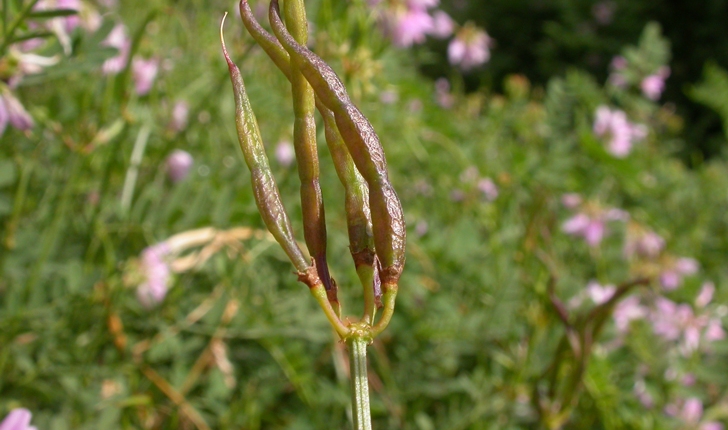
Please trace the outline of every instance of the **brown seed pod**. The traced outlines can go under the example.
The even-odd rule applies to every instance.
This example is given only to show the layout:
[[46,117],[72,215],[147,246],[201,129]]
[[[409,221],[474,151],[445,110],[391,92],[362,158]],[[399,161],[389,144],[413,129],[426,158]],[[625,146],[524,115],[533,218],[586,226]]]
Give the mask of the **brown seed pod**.
[[369,201],[372,217],[374,239],[377,255],[382,265],[381,279],[385,289],[396,284],[404,266],[406,233],[402,207],[393,188],[389,182],[383,149],[373,128],[367,119],[350,100],[343,84],[332,69],[322,59],[300,44],[288,33],[280,18],[277,0],[272,0],[269,15],[275,35],[289,54],[292,63],[297,65],[324,105],[333,112],[338,128],[346,144],[357,167],[369,185]]

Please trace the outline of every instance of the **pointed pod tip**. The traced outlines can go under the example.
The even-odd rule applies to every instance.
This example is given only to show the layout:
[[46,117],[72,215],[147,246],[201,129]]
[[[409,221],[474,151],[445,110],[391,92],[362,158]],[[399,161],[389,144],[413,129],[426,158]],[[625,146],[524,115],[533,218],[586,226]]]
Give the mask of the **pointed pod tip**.
[[225,12],[221,21],[220,28],[220,39],[224,56],[229,67],[233,67],[234,65],[231,60],[228,54],[225,43],[224,38],[223,32],[225,20],[227,16],[227,12]]

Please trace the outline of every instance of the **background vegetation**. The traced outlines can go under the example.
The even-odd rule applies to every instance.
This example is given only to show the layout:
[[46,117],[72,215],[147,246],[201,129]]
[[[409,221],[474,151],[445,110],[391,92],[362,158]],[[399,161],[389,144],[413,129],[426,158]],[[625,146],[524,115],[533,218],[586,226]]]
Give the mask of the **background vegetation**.
[[[590,75],[583,63],[566,67],[547,52],[542,61],[523,69],[506,35],[517,45],[519,30],[497,35],[490,65],[463,76],[447,68],[453,91],[444,91],[418,72],[437,63],[437,45],[412,51],[393,48],[377,30],[366,2],[307,1],[314,49],[342,75],[354,99],[379,132],[408,222],[408,255],[393,323],[370,348],[373,416],[376,428],[423,429],[546,428],[609,429],[720,428],[728,419],[728,344],[721,337],[728,283],[728,164],[716,149],[712,158],[692,157],[689,168],[677,155],[704,142],[687,140],[694,125],[674,104],[647,99],[634,85],[620,89],[605,82],[608,61],[587,65],[602,70]],[[129,0],[110,6],[95,4],[103,19],[96,31],[73,31],[69,53],[53,38],[36,52],[61,61],[25,78],[13,91],[33,117],[36,126],[26,132],[7,126],[0,150],[0,417],[18,406],[30,409],[37,429],[192,428],[296,429],[349,428],[346,354],[278,246],[265,236],[236,141],[232,92],[217,38],[221,13],[236,9],[232,2],[191,0]],[[231,19],[226,30],[228,48],[242,70],[287,209],[292,214],[300,213],[296,167],[275,162],[275,146],[292,138],[289,84],[247,34],[238,20]],[[178,234],[212,226],[217,233],[176,257],[169,292],[157,306],[144,306],[138,299],[143,249]],[[342,193],[327,151],[321,147],[322,183],[329,225],[330,265],[349,310],[361,301],[347,250]],[[634,72],[695,61],[677,54],[657,24],[621,30],[598,55],[624,54]],[[131,55],[159,60],[160,70],[149,93],[137,95],[130,59],[119,74],[102,74],[102,64],[118,52],[102,43],[119,21],[129,28]],[[593,123],[598,106],[620,109],[646,132],[625,157],[609,152],[609,135],[596,133]],[[700,84],[688,87],[687,96],[714,109],[727,122],[728,77],[720,65],[711,65]],[[603,241],[593,247],[565,223],[581,213],[606,225]],[[177,148],[190,152],[195,162],[186,179],[172,182],[165,159]],[[665,240],[656,253],[624,252],[646,230]],[[596,297],[589,284],[624,286],[625,295],[609,303]],[[185,126],[173,122],[173,106],[182,100],[190,109]],[[28,1],[4,0],[7,23]],[[612,317],[628,299],[636,306],[627,322]],[[495,31],[498,2],[488,2],[486,29]],[[568,1],[548,18],[584,12]],[[541,20],[541,12],[530,8],[529,20]],[[668,275],[677,275],[679,286],[670,289]],[[593,49],[588,39],[580,39],[584,53]],[[301,234],[300,217],[293,215],[294,229]]]

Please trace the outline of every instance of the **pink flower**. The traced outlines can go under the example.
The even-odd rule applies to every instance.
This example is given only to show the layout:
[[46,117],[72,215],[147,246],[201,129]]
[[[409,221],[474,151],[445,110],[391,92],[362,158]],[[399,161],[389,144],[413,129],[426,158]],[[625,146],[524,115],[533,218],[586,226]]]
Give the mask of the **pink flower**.
[[487,62],[490,58],[490,48],[492,44],[492,40],[485,31],[469,23],[468,23],[457,33],[455,37],[450,43],[448,47],[448,58],[450,63],[454,65],[459,65],[462,70],[469,70]]
[[420,237],[424,236],[427,232],[429,228],[427,221],[423,220],[419,220],[415,227],[415,232],[418,237]]
[[122,71],[126,65],[129,56],[131,45],[131,41],[127,34],[126,27],[122,24],[117,24],[102,43],[102,45],[118,49],[117,55],[106,60],[102,66],[102,72],[105,74],[116,74]]
[[412,9],[426,9],[434,7],[439,5],[440,0],[407,0],[408,6]]
[[189,106],[187,102],[183,101],[177,101],[174,106],[172,112],[171,127],[175,132],[179,132],[183,130],[187,127],[189,111]]
[[663,67],[656,73],[648,76],[643,79],[640,84],[640,87],[644,95],[651,100],[656,100],[660,98],[660,96],[664,90],[665,82],[671,71],[667,67]]
[[576,193],[567,193],[562,195],[561,202],[563,206],[570,209],[574,209],[578,207],[582,203],[582,199],[580,195]]
[[176,183],[181,181],[187,177],[194,162],[193,157],[188,152],[178,149],[172,152],[167,158],[166,163],[168,176],[173,183]]
[[602,286],[595,281],[590,281],[586,288],[586,290],[588,295],[595,304],[599,305],[606,302],[615,294],[616,288],[612,285],[608,285]]
[[708,324],[704,334],[705,334],[705,339],[710,342],[721,340],[725,338],[726,336],[724,329],[723,329],[721,320],[718,318],[711,318],[708,322]]
[[612,60],[610,66],[612,69],[617,70],[623,70],[627,68],[628,62],[625,57],[621,56],[615,56]]
[[641,319],[647,315],[647,311],[640,303],[639,297],[635,296],[631,296],[618,302],[613,313],[613,317],[615,321],[615,326],[619,332],[624,333],[628,330],[631,321]]
[[583,212],[578,213],[563,223],[562,229],[565,233],[577,236],[582,236],[591,247],[595,247],[600,244],[606,232],[606,221],[626,221],[629,217],[626,212],[616,209],[605,210],[596,208],[592,208],[589,213]]
[[493,201],[498,197],[499,193],[498,189],[494,182],[489,178],[481,178],[477,183],[477,188],[482,192],[484,196],[487,201]]
[[695,300],[695,303],[698,308],[703,308],[707,306],[712,300],[715,290],[715,285],[711,282],[705,282],[702,286],[698,296]]
[[276,159],[283,167],[287,167],[291,166],[295,159],[295,150],[293,145],[288,141],[280,141],[276,147],[275,151],[275,155]]
[[137,94],[141,96],[147,94],[151,89],[159,69],[159,61],[156,59],[145,59],[137,57],[133,59],[132,66],[132,71],[135,83],[135,89]]
[[54,33],[66,54],[70,54],[71,50],[71,39],[70,35],[76,27],[82,23],[79,14],[82,5],[79,0],[40,0],[35,5],[33,9],[37,11],[68,10],[73,10],[77,13],[70,15],[51,19],[43,22],[43,26]]
[[633,390],[638,399],[643,406],[647,408],[652,408],[654,405],[654,399],[647,390],[644,380],[638,380],[635,384]]
[[455,27],[455,23],[449,15],[443,11],[438,10],[432,14],[433,22],[433,27],[431,33],[434,37],[443,39],[449,37],[453,32]]
[[434,28],[433,18],[423,9],[407,9],[393,14],[389,18],[388,33],[395,45],[401,47],[409,47],[415,44],[423,43],[427,34],[431,32]]
[[671,403],[666,407],[666,411],[669,415],[677,417],[691,428],[695,428],[699,430],[721,430],[724,428],[722,424],[716,421],[706,422],[701,422],[703,415],[703,405],[700,399],[693,397],[684,401],[681,409],[678,409],[678,405]]
[[644,126],[631,123],[627,120],[625,112],[618,110],[611,111],[607,106],[599,106],[596,112],[593,128],[594,133],[598,136],[607,138],[608,142],[607,150],[616,157],[621,158],[625,157],[631,150],[632,145],[634,141],[638,141],[646,137],[647,131]]
[[137,289],[137,297],[141,304],[146,308],[150,308],[158,304],[163,300],[167,293],[170,274],[170,269],[164,259],[169,254],[170,250],[169,246],[164,242],[143,249],[141,260],[142,269],[146,278],[145,282],[139,285]]
[[669,259],[659,276],[660,282],[665,290],[671,291],[679,287],[682,281],[683,276],[695,274],[698,270],[698,265],[697,261],[691,258]]
[[37,430],[35,426],[30,426],[32,415],[29,410],[22,408],[16,408],[11,411],[0,424],[0,430]]
[[397,92],[392,90],[385,90],[380,93],[380,100],[383,104],[387,104],[387,105],[395,103],[398,99],[398,97],[399,97]]
[[726,337],[719,318],[711,318],[709,314],[695,314],[692,308],[686,304],[677,304],[664,297],[658,297],[650,317],[655,334],[666,340],[679,342],[680,350],[684,355],[688,355],[697,350],[702,340],[709,342],[722,339]]
[[697,424],[700,420],[703,414],[703,407],[702,403],[699,399],[695,398],[688,398],[685,402],[679,416],[681,419],[687,423],[693,424]]
[[664,248],[665,242],[663,238],[656,233],[632,222],[628,227],[623,253],[625,258],[629,259],[636,256],[642,258],[652,259],[658,256]]
[[9,90],[0,88],[0,137],[3,133],[8,124],[19,130],[23,131],[28,130],[33,127],[34,123],[33,119],[20,102]]
[[453,96],[450,90],[450,85],[449,81],[445,78],[438,78],[435,83],[435,93],[437,102],[441,107],[445,109],[449,109],[453,106],[455,101]]

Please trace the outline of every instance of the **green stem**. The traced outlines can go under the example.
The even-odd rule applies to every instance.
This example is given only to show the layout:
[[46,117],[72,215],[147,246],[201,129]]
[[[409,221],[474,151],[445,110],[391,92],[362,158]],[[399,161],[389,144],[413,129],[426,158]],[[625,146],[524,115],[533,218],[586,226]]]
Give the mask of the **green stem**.
[[396,296],[399,288],[395,285],[383,285],[384,292],[382,301],[383,303],[383,310],[382,315],[376,325],[372,328],[371,333],[372,337],[376,337],[387,327],[393,316]]
[[309,288],[310,292],[314,297],[320,306],[333,328],[341,338],[344,338],[350,334],[350,329],[343,324],[339,318],[336,311],[329,300],[327,293],[322,283]]
[[357,273],[363,287],[364,309],[364,314],[361,320],[373,326],[376,312],[376,307],[373,284],[374,282],[374,271],[373,266],[364,264],[362,264],[356,268]]
[[[0,57],[4,55],[6,50],[10,44],[10,42],[14,35],[15,30],[22,24],[27,15],[31,12],[33,8],[39,0],[33,0],[26,4],[18,14],[8,28],[6,27],[3,28],[3,39],[0,45]],[[5,2],[3,6],[3,18],[6,24],[7,20],[7,3]]]
[[352,400],[352,410],[354,430],[372,430],[369,397],[369,390],[367,369],[366,356],[367,338],[354,335],[347,339],[347,343],[350,365]]

